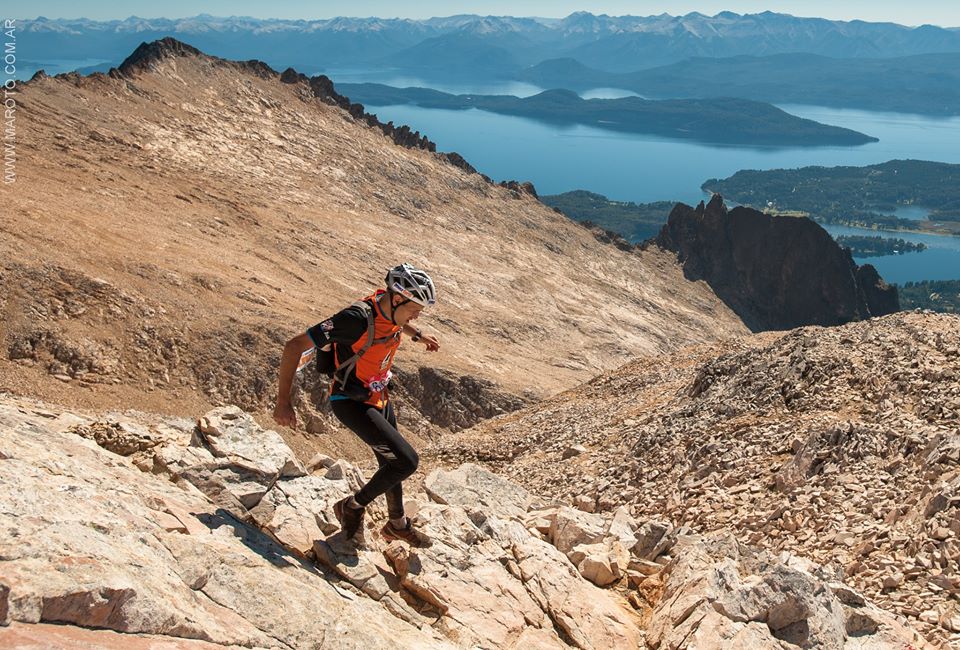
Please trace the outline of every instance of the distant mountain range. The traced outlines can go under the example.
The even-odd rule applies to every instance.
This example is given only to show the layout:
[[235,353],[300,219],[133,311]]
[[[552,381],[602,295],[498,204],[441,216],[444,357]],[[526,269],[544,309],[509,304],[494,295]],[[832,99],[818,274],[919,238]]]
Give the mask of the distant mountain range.
[[876,138],[845,128],[827,125],[792,115],[770,104],[734,98],[647,100],[637,97],[584,100],[573,91],[561,89],[550,90],[525,98],[506,95],[456,95],[425,88],[397,88],[381,84],[337,84],[338,91],[361,103],[379,105],[411,104],[431,108],[456,109],[477,109],[565,124],[581,124],[617,131],[643,133],[710,143],[776,146],[856,145],[877,142]]
[[136,17],[104,22],[81,19],[36,19],[17,22],[21,34],[25,34],[22,57],[31,60],[100,58],[118,62],[141,42],[170,35],[220,56],[261,59],[278,68],[293,66],[304,70],[353,65],[386,64],[409,71],[453,74],[471,61],[483,63],[473,74],[509,77],[519,70],[552,58],[571,57],[593,67],[612,72],[628,72],[677,62],[692,57],[763,56],[804,51],[832,57],[898,57],[929,53],[960,52],[960,31],[928,25],[913,28],[895,24],[803,18],[769,12],[742,15],[726,11],[711,17],[701,14],[615,17],[578,12],[561,19],[463,15],[422,20],[367,18],[337,18],[322,20],[286,20],[202,15],[180,19],[145,19]]
[[694,58],[664,66],[627,73],[613,73],[591,68],[572,58],[548,60],[522,71],[516,78],[545,87],[560,87],[579,90],[601,87],[612,87],[630,90],[648,98],[735,97],[778,103],[811,104],[940,115],[960,115],[960,53],[927,54],[884,59],[859,58],[840,59],[805,53],[791,53],[766,56],[740,56],[720,59]]

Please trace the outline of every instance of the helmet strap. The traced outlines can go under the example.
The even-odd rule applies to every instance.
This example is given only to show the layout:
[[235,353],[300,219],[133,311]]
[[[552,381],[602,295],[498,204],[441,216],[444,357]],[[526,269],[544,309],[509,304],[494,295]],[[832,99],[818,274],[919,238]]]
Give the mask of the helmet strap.
[[393,304],[392,299],[395,294],[391,288],[387,287],[387,292],[390,308],[390,319],[393,324],[397,325],[395,318],[395,313],[396,309],[411,301],[410,299],[405,299],[400,303],[396,305]]

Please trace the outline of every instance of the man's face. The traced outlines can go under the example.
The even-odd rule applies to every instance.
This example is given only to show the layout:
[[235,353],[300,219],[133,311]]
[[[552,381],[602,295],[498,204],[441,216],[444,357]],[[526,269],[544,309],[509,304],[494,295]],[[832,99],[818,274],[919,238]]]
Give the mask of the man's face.
[[402,296],[394,296],[394,303],[395,309],[394,314],[396,323],[401,326],[417,318],[423,309],[423,306],[411,301],[405,303],[398,307],[396,305],[404,300]]

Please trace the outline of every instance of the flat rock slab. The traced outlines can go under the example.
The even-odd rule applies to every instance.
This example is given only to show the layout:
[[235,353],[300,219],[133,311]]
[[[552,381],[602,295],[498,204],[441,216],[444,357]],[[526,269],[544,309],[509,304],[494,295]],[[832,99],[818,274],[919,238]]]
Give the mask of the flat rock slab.
[[469,511],[482,511],[487,514],[503,518],[518,518],[524,515],[534,500],[528,491],[502,477],[471,463],[466,463],[451,471],[436,469],[426,477],[424,487],[431,499],[438,503],[458,506]]
[[[111,647],[117,637],[130,649],[145,639],[156,645],[142,647],[203,648],[205,642],[231,647],[270,648],[332,647],[353,648],[448,648],[453,646],[431,627],[410,625],[373,600],[350,594],[318,570],[269,538],[265,533],[219,509],[192,486],[139,470],[130,460],[100,448],[94,441],[47,427],[52,419],[5,407],[0,400],[0,436],[12,453],[0,461],[0,530],[16,531],[16,535],[0,535],[0,580],[10,626],[0,628],[0,633],[29,647],[31,638],[45,638],[39,624],[56,623],[57,636],[39,647]],[[0,640],[0,647],[14,647]]]

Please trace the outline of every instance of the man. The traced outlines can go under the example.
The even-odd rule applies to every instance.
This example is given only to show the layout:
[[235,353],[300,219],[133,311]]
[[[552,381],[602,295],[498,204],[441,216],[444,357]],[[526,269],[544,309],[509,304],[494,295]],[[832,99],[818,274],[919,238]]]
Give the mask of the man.
[[435,303],[435,289],[431,278],[424,272],[408,264],[402,264],[387,272],[386,286],[287,342],[284,349],[279,370],[279,392],[273,418],[280,424],[295,427],[296,417],[290,401],[291,386],[301,355],[315,347],[317,357],[326,352],[331,354],[335,372],[330,395],[331,407],[336,417],[372,448],[379,465],[378,470],[358,492],[336,503],[333,508],[346,538],[351,538],[361,529],[366,506],[382,493],[386,496],[389,520],[380,531],[386,541],[401,539],[414,546],[428,546],[431,540],[405,516],[402,497],[402,481],[414,473],[419,461],[417,453],[398,431],[393,406],[388,394],[392,363],[404,332],[415,342],[422,341],[429,351],[439,350],[438,339],[423,333],[411,324],[425,307]]

